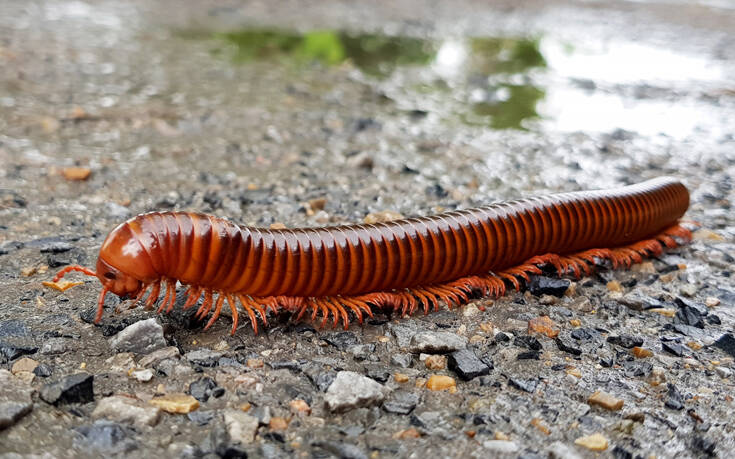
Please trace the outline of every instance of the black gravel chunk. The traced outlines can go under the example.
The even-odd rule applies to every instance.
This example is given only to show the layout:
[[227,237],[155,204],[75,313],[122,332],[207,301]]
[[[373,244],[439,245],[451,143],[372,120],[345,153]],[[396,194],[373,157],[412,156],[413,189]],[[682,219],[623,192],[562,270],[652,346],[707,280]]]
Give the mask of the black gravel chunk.
[[0,255],[5,255],[13,251],[18,250],[24,247],[24,243],[17,241],[10,241],[0,246]]
[[201,402],[207,402],[209,398],[213,395],[213,391],[217,388],[217,383],[211,378],[207,377],[203,377],[189,384],[189,394]]
[[489,373],[492,367],[482,360],[470,349],[464,349],[451,353],[448,358],[448,367],[457,374],[462,380],[470,380],[476,377],[486,375]]
[[561,279],[553,277],[539,276],[533,276],[528,285],[528,289],[533,295],[538,296],[545,294],[552,295],[558,297],[562,297],[568,289],[570,282],[568,279]]
[[31,330],[23,321],[19,320],[8,320],[4,321],[0,321],[0,337],[4,337],[3,338],[11,336],[22,337],[27,337],[31,335]]
[[361,450],[358,446],[352,444],[332,441],[333,442],[316,442],[312,443],[312,447],[319,448],[341,459],[367,459],[368,457],[366,453]]
[[51,376],[52,372],[52,371],[51,367],[44,363],[39,363],[41,364],[37,365],[33,372],[36,376],[43,377],[47,377]]
[[302,371],[304,365],[307,361],[284,360],[286,361],[279,361],[267,363],[273,370],[286,369],[293,371]]
[[132,437],[133,433],[131,429],[122,426],[116,423],[104,420],[98,420],[94,424],[81,426],[74,429],[80,436],[74,440],[75,446],[105,455],[125,453],[132,451],[138,448],[137,442]]
[[538,380],[534,379],[529,380],[525,380],[517,378],[510,378],[508,382],[510,386],[523,391],[530,393],[534,392],[538,384]]
[[708,314],[705,319],[706,322],[712,325],[721,325],[721,321],[720,317],[714,314]]
[[380,365],[371,365],[366,367],[366,376],[380,383],[385,383],[390,377],[391,373],[384,367]]
[[51,253],[56,254],[66,252],[74,248],[74,246],[68,242],[60,240],[54,241],[49,241],[45,243],[40,246],[40,253]]
[[72,403],[87,403],[94,400],[93,387],[93,382],[94,376],[87,373],[80,373],[68,376],[57,382],[47,384],[42,387],[40,391],[41,398],[48,403],[56,405]]
[[706,454],[708,456],[712,457],[716,456],[715,452],[716,446],[716,442],[707,438],[698,435],[694,435],[691,442],[691,448],[696,451]]
[[528,335],[521,335],[516,337],[513,344],[520,347],[524,347],[529,349],[538,351],[542,349],[542,346],[538,339],[532,336]]
[[28,355],[36,353],[38,350],[38,346],[26,345],[10,345],[0,342],[0,355],[4,356],[8,361],[12,361],[24,355]]
[[383,408],[386,412],[395,414],[406,415],[410,414],[419,402],[419,396],[415,393],[404,391],[396,391],[391,396],[390,400],[383,403]]
[[207,411],[203,410],[197,410],[191,412],[187,414],[188,419],[196,424],[200,426],[204,426],[210,423],[214,419],[217,414],[215,410],[211,410]]
[[614,449],[612,451],[612,457],[615,459],[633,459],[633,454],[618,445],[616,445]]
[[575,346],[575,342],[564,337],[558,336],[555,341],[559,350],[572,354],[577,356],[582,354],[582,350]]
[[522,352],[517,355],[517,360],[539,360],[541,352],[539,351],[535,351],[531,350],[533,351],[526,351]]
[[693,307],[687,305],[681,306],[680,304],[680,308],[677,310],[675,318],[675,323],[692,326],[698,328],[704,328],[703,316],[699,310]]
[[651,372],[653,368],[652,364],[648,362],[631,361],[623,363],[625,375],[628,377],[647,377]]
[[644,340],[642,337],[630,335],[620,335],[618,336],[610,336],[607,338],[607,342],[629,349],[638,346],[643,346]]
[[511,338],[511,336],[506,333],[502,332],[498,332],[494,337],[495,344],[496,343],[505,343],[510,342]]
[[345,351],[349,347],[360,343],[359,339],[353,332],[347,331],[342,331],[340,332],[332,333],[324,336],[323,339],[328,343],[340,350]]
[[325,371],[319,372],[313,375],[308,373],[307,372],[307,376],[310,380],[321,392],[325,392],[332,383],[336,377],[337,373],[331,370],[329,371]]
[[676,410],[680,410],[684,408],[682,395],[674,384],[668,383],[667,385],[668,389],[667,394],[667,398],[665,402],[665,407]]
[[662,344],[662,349],[667,352],[680,357],[684,354],[684,347],[680,343],[671,341],[667,342],[665,340]]
[[573,330],[570,334],[571,337],[577,340],[584,341],[592,340],[596,339],[600,337],[600,332],[592,328],[578,328]]
[[724,351],[731,356],[735,358],[735,336],[730,333],[726,333],[721,336],[713,345]]

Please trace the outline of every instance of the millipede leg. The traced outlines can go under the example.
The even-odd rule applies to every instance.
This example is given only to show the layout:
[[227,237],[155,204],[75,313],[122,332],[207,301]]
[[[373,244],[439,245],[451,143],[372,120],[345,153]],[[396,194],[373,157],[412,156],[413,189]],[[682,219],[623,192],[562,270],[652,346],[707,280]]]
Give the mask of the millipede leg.
[[145,309],[148,310],[152,309],[153,305],[157,300],[160,294],[161,282],[160,280],[155,281],[153,288],[147,299],[145,303]]
[[65,267],[58,272],[53,279],[53,282],[58,282],[62,278],[68,273],[74,271],[80,272],[86,275],[96,277],[96,273],[91,269],[78,265],[71,265]]
[[218,318],[221,312],[224,300],[225,300],[225,294],[218,292],[218,296],[214,308],[214,312],[209,320],[203,329],[205,330],[209,329]]
[[213,300],[213,293],[211,289],[205,290],[205,295],[204,300],[202,304],[196,312],[195,317],[200,320],[204,318],[208,313],[212,306]]
[[188,297],[183,307],[184,311],[194,306],[201,296],[202,291],[202,287],[191,287],[190,285],[188,292]]
[[97,309],[94,322],[99,323],[102,317],[104,310],[104,302],[105,296],[109,290],[107,287],[103,287],[98,298]]
[[255,334],[258,335],[258,326],[255,314],[250,306],[250,300],[246,296],[242,294],[237,294],[239,299],[250,319],[251,325]]
[[226,299],[231,311],[233,325],[231,331],[230,336],[234,336],[237,328],[238,322],[238,313],[237,308],[236,301],[231,294],[226,295]]

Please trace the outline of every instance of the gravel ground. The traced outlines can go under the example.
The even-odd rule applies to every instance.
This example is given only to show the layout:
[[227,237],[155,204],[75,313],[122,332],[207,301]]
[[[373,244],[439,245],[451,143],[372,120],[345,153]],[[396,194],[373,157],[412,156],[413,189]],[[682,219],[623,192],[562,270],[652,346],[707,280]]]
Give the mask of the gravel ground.
[[[733,424],[735,289],[733,280],[735,176],[735,11],[722,2],[610,2],[606,4],[531,1],[520,9],[511,2],[380,2],[226,2],[119,2],[101,1],[3,1],[0,8],[0,456],[91,457],[118,455],[133,457],[489,457],[729,457],[735,445]],[[526,291],[448,311],[399,320],[382,314],[347,331],[324,329],[278,316],[256,337],[246,322],[231,338],[227,317],[207,331],[186,312],[157,316],[108,296],[106,316],[98,326],[92,323],[99,284],[95,279],[61,293],[41,286],[61,267],[74,262],[93,267],[99,246],[110,229],[129,216],[156,209],[207,211],[249,225],[312,226],[362,221],[368,214],[387,211],[416,216],[522,196],[628,184],[661,175],[677,175],[691,188],[692,204],[687,217],[702,224],[693,243],[624,272],[602,268],[596,275],[576,281],[536,278]],[[547,315],[554,329],[538,334],[529,324]]]

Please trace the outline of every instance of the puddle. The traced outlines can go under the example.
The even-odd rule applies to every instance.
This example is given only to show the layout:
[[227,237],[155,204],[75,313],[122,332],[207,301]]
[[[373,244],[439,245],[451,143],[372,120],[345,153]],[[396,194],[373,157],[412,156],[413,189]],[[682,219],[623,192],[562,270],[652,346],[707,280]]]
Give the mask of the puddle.
[[350,65],[359,70],[369,84],[376,85],[402,109],[417,110],[436,115],[439,119],[498,129],[517,129],[570,132],[578,131],[607,132],[623,129],[646,135],[663,135],[676,138],[705,134],[716,136],[726,135],[732,122],[731,110],[720,108],[719,103],[701,95],[706,88],[727,89],[724,69],[705,57],[684,55],[663,48],[627,42],[606,42],[591,40],[582,46],[574,46],[551,37],[520,38],[496,37],[454,37],[443,40],[373,34],[363,34],[334,30],[316,30],[303,33],[279,29],[246,29],[206,36],[215,43],[213,53],[238,65],[246,65],[256,61],[291,67],[322,65],[327,72],[330,67]]

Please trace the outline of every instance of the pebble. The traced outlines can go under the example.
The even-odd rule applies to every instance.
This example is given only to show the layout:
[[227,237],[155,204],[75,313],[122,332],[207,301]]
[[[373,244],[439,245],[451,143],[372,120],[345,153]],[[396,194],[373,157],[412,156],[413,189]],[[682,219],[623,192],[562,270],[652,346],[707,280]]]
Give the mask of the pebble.
[[339,331],[341,332],[332,333],[328,334],[323,337],[324,340],[341,351],[345,351],[351,346],[356,345],[360,343],[360,341],[355,333],[348,331]]
[[570,285],[570,280],[561,278],[542,276],[533,276],[528,284],[528,290],[535,296],[540,296],[545,294],[554,296],[558,298],[562,298]]
[[432,375],[426,383],[426,387],[430,390],[435,391],[447,390],[451,392],[456,391],[456,381],[451,377],[443,375]]
[[200,402],[207,402],[210,397],[217,388],[217,384],[212,378],[208,377],[202,377],[190,383],[189,388],[189,394],[195,398]]
[[419,396],[416,394],[411,392],[399,390],[393,393],[390,399],[383,403],[383,408],[386,412],[395,414],[404,415],[410,414],[419,402]]
[[84,425],[73,429],[80,434],[74,441],[75,446],[79,448],[91,450],[104,456],[127,453],[138,448],[137,442],[132,437],[132,432],[116,423],[104,420],[97,420],[93,425]]
[[720,304],[720,300],[718,298],[714,297],[707,297],[705,300],[705,305],[710,308],[716,307]]
[[663,341],[662,344],[662,349],[667,352],[671,354],[679,357],[683,356],[684,352],[684,346],[679,343],[671,341]]
[[39,364],[38,362],[32,359],[27,357],[22,358],[17,360],[12,366],[11,371],[13,374],[17,374],[19,372],[33,372]]
[[285,418],[281,417],[272,417],[268,424],[270,431],[280,431],[287,430],[289,422]]
[[407,375],[400,373],[395,373],[394,376],[394,380],[398,383],[403,383],[408,382],[409,378]]
[[410,367],[412,360],[412,354],[398,353],[400,354],[395,354],[391,356],[391,364],[402,368],[406,368]]
[[40,391],[40,398],[48,403],[56,405],[74,403],[87,403],[93,401],[94,397],[93,390],[93,382],[94,376],[87,373],[78,373],[64,378],[59,381],[47,384],[42,387]]
[[372,224],[392,221],[397,220],[404,218],[402,214],[391,210],[387,210],[368,214],[364,217],[363,222],[367,224]]
[[556,338],[560,331],[556,323],[547,316],[542,316],[531,319],[528,323],[528,331],[530,332],[542,334],[550,338]]
[[115,350],[121,352],[133,352],[139,354],[147,354],[167,346],[163,333],[163,329],[160,323],[154,317],[150,319],[139,321],[127,327],[111,338],[109,342],[111,347]]
[[443,355],[428,355],[424,361],[426,368],[432,370],[444,370],[447,366],[447,357]]
[[386,388],[372,379],[357,373],[349,371],[339,371],[334,380],[326,391],[325,400],[328,409],[333,412],[344,412],[355,408],[362,407],[371,406],[382,402],[385,396]]
[[667,386],[667,397],[665,403],[664,402],[665,407],[676,410],[680,410],[684,408],[682,395],[674,384],[668,383]]
[[500,440],[487,440],[482,443],[483,447],[489,451],[494,454],[510,454],[518,452],[520,448],[518,444],[514,441]]
[[555,342],[559,350],[575,355],[582,355],[582,349],[575,345],[575,342],[565,337],[561,336],[556,338]]
[[607,342],[626,348],[631,349],[635,347],[639,347],[643,345],[644,341],[643,337],[628,335],[622,335],[618,336],[610,336],[607,338]]
[[413,335],[410,341],[410,352],[415,354],[422,353],[442,354],[456,351],[465,348],[467,344],[467,338],[458,335],[454,333],[446,332],[420,332]]
[[132,371],[131,376],[140,382],[150,382],[153,378],[154,374],[152,370],[150,369],[146,369],[142,370]]
[[590,435],[577,438],[574,443],[579,446],[586,448],[593,451],[603,451],[607,449],[608,445],[608,441],[601,433],[595,433]]
[[569,446],[561,442],[558,441],[551,444],[548,449],[548,454],[550,459],[580,459],[583,457],[575,451]]
[[120,395],[114,395],[100,400],[92,413],[92,418],[105,418],[117,422],[133,424],[137,427],[149,426],[153,426],[157,425],[161,417],[162,411],[159,407],[148,405],[137,399]]
[[291,412],[297,414],[308,415],[311,413],[311,409],[308,403],[303,400],[299,399],[294,399],[289,402],[289,407]]
[[694,240],[707,241],[716,242],[720,242],[725,241],[725,238],[719,234],[711,230],[705,228],[701,228],[694,232],[692,236]]
[[592,405],[596,405],[611,411],[617,411],[621,409],[624,405],[624,401],[613,396],[609,394],[598,390],[591,395],[588,400],[588,404]]
[[155,397],[150,400],[150,404],[156,406],[169,413],[180,414],[186,414],[199,408],[199,403],[195,398],[190,395],[179,393],[175,393],[166,395]]
[[517,389],[530,393],[534,392],[538,384],[538,380],[534,379],[529,380],[525,380],[517,378],[509,378],[508,383],[511,387],[515,387]]
[[141,358],[138,363],[139,366],[145,368],[151,366],[153,366],[163,360],[175,358],[179,357],[180,353],[178,348],[174,346],[169,346],[155,351]]
[[11,372],[0,368],[0,431],[13,425],[33,410],[33,402],[31,396],[33,392],[32,388],[17,378],[13,376]]
[[64,338],[50,338],[41,346],[40,353],[43,355],[57,355],[66,353],[69,349],[68,344],[67,345],[68,340]]
[[680,293],[684,295],[689,297],[693,297],[698,292],[698,288],[696,285],[687,283],[680,286],[679,289]]
[[482,360],[470,349],[464,349],[453,352],[449,357],[448,363],[451,370],[458,374],[459,377],[465,381],[473,379],[477,377],[489,374],[492,367]]
[[213,367],[217,365],[219,360],[224,354],[224,353],[207,349],[200,349],[192,351],[186,353],[185,357],[190,363],[204,367]]
[[228,409],[229,410],[224,410],[223,416],[225,425],[230,438],[233,441],[240,442],[240,444],[248,444],[253,442],[255,438],[255,435],[259,426],[259,422],[258,418],[241,411]]
[[732,371],[726,367],[718,366],[716,367],[715,368],[715,372],[722,378],[728,378],[732,375]]
[[622,293],[623,289],[621,284],[617,281],[613,280],[614,281],[609,281],[606,285],[607,289],[611,292],[620,293]]
[[653,356],[653,352],[647,349],[637,346],[636,346],[632,348],[631,353],[637,358],[645,358]]

